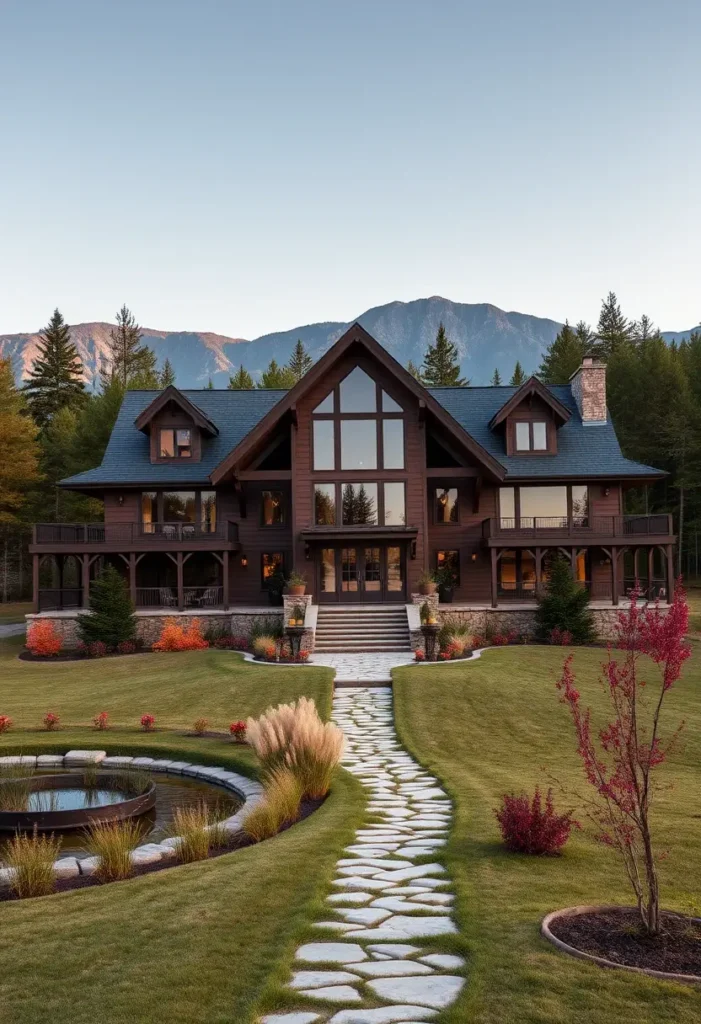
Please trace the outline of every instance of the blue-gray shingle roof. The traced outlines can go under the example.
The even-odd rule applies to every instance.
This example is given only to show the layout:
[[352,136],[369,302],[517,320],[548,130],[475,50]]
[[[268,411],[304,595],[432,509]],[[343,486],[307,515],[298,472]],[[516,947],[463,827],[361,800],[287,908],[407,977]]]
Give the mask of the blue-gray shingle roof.
[[[287,392],[280,390],[217,390],[203,389],[182,391],[219,429],[218,437],[202,438],[202,458],[200,462],[150,463],[149,437],[134,426],[135,419],[160,392],[156,391],[130,391],[126,394],[101,466],[61,481],[68,486],[111,484],[140,484],[205,483],[213,470],[243,439]],[[489,429],[491,419],[516,391],[514,387],[428,388],[433,396],[471,436],[507,470],[507,476],[524,478],[567,477],[627,477],[661,475],[659,471],[624,458],[610,420],[602,425],[584,426],[569,386],[553,386],[549,389],[573,414],[558,431],[558,453],[554,456],[506,456],[503,431]]]

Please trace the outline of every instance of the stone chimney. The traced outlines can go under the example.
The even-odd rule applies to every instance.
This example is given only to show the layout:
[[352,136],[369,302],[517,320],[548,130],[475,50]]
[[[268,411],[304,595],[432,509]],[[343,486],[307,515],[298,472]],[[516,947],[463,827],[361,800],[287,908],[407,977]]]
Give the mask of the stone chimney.
[[582,365],[570,378],[571,391],[576,401],[584,425],[594,425],[606,423],[607,419],[606,390],[606,368],[604,363],[598,360],[592,354],[588,354],[583,357]]

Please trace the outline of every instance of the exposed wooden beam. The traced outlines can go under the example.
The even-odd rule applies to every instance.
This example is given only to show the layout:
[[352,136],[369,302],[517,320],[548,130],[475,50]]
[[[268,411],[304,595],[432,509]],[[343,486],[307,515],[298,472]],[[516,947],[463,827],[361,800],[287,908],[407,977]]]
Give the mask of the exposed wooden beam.
[[240,481],[266,481],[289,480],[293,477],[291,470],[242,470],[237,472],[237,479]]
[[456,467],[436,468],[429,468],[425,471],[428,478],[448,478],[452,477],[461,478],[476,478],[481,479],[481,475],[482,471],[476,467],[469,467],[460,466]]

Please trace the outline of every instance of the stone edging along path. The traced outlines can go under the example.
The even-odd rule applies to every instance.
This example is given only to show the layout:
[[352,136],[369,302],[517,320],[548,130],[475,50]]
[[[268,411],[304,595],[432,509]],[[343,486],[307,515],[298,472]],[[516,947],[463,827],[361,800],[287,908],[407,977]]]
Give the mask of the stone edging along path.
[[[0,757],[0,765],[25,765],[29,768],[78,768],[95,765],[105,768],[120,769],[137,768],[142,771],[179,775],[221,786],[242,798],[244,802],[238,812],[221,823],[228,833],[239,832],[244,815],[261,799],[263,788],[260,783],[227,769],[197,765],[186,762],[145,757],[107,756],[105,751],[93,750],[72,750],[63,755],[13,756]],[[160,842],[141,845],[132,851],[131,858],[136,867],[175,859],[178,837],[171,837]],[[98,858],[87,856],[83,858],[69,857],[61,858],[54,862],[54,870],[57,878],[71,878],[81,875],[93,875],[97,867]],[[12,868],[0,868],[0,885],[7,885],[11,877]]]
[[[290,990],[311,999],[324,1001],[326,1009],[268,1014],[261,1024],[402,1024],[433,1021],[439,1011],[454,1002],[465,983],[465,959],[436,949],[435,937],[458,934],[452,915],[453,896],[445,867],[435,861],[436,851],[446,844],[453,806],[438,782],[403,750],[394,731],[391,689],[360,687],[335,691],[332,718],[345,732],[347,744],[343,765],[372,792],[367,810],[374,820],[359,829],[337,864],[332,894],[328,895],[329,919],[315,923],[322,936],[297,948]],[[421,939],[434,938],[429,949],[423,946]]]

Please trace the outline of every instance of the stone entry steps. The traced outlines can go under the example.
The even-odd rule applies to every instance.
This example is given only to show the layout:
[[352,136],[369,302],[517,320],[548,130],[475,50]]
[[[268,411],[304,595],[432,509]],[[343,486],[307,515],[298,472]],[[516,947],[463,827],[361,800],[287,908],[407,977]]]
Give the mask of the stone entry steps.
[[322,606],[319,609],[315,637],[315,650],[321,652],[410,652],[410,637],[405,606]]

